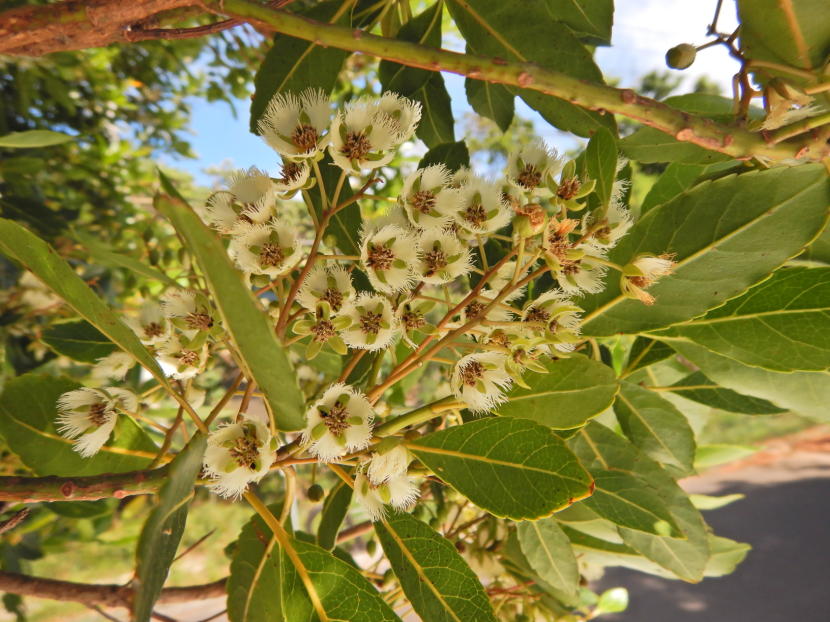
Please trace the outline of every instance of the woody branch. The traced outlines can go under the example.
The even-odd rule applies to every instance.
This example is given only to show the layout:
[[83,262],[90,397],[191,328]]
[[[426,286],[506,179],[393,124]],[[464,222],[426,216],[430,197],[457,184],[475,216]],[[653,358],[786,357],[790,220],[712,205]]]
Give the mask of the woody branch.
[[54,51],[104,45],[130,40],[131,24],[140,24],[164,11],[198,4],[209,12],[309,41],[354,52],[360,52],[411,66],[460,74],[471,78],[539,91],[587,109],[625,116],[671,135],[677,140],[690,143],[740,159],[762,158],[774,161],[799,159],[820,161],[830,155],[830,146],[819,132],[818,139],[813,134],[778,142],[768,136],[687,113],[652,99],[641,96],[629,89],[619,89],[574,78],[566,74],[525,62],[515,62],[458,53],[370,34],[362,30],[318,22],[248,0],[141,0],[123,8],[116,0],[89,0],[83,3],[67,2],[41,7],[28,7],[0,13],[0,53],[38,55]]

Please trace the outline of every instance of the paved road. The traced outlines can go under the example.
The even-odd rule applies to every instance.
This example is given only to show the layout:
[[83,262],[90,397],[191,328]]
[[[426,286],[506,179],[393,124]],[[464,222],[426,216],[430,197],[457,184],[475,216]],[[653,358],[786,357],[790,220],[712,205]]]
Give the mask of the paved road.
[[628,612],[600,618],[609,622],[830,622],[830,455],[827,438],[802,439],[799,447],[775,447],[749,465],[712,472],[684,483],[684,487],[693,492],[709,494],[746,493],[746,498],[721,509],[704,513],[716,534],[751,543],[754,548],[733,575],[708,580],[696,585],[662,579],[623,569],[609,569],[599,588],[622,585],[629,589],[631,601]]

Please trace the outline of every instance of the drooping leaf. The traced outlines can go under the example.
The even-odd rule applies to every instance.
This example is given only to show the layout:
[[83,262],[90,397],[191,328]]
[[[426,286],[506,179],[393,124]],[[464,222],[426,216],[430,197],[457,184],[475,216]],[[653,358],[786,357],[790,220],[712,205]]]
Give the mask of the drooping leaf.
[[671,391],[685,398],[719,409],[742,414],[755,414],[760,415],[781,413],[786,411],[766,400],[759,398],[741,394],[718,385],[706,377],[702,372],[698,371],[676,382],[672,387],[678,387]]
[[709,577],[719,577],[731,574],[744,559],[752,548],[749,544],[710,534],[709,537],[709,546],[711,551],[711,555],[704,572],[704,576]]
[[527,379],[530,389],[516,387],[508,393],[508,402],[498,407],[498,412],[503,416],[529,419],[555,429],[568,429],[577,427],[607,409],[613,402],[618,386],[613,370],[607,366],[581,355],[576,355],[547,363],[548,374],[528,374]]
[[465,78],[465,90],[469,104],[477,114],[490,119],[495,122],[502,132],[506,132],[512,122],[514,115],[514,103],[515,95],[503,85]]
[[75,140],[75,137],[63,133],[50,130],[30,130],[19,132],[13,132],[0,137],[0,148],[19,149],[35,148],[51,146],[62,144]]
[[613,408],[622,428],[629,440],[642,451],[657,461],[678,468],[684,475],[692,472],[696,446],[693,432],[685,416],[670,402],[656,393],[633,383],[623,381]]
[[80,315],[123,350],[131,355],[164,386],[172,391],[170,383],[154,358],[141,343],[138,338],[49,245],[13,221],[0,218],[0,252],[22,264],[65,301]]
[[430,149],[419,162],[418,168],[424,168],[431,165],[438,164],[443,164],[452,171],[456,171],[463,166],[468,168],[470,164],[470,158],[468,149],[464,140],[456,142],[441,144]]
[[305,422],[303,407],[304,401],[286,351],[278,342],[271,325],[250,291],[243,283],[241,274],[232,264],[220,240],[182,200],[165,195],[156,195],[155,206],[173,225],[185,241],[202,268],[211,291],[213,300],[223,318],[225,327],[236,345],[246,367],[247,376],[253,378],[267,400],[279,429],[286,431],[301,429]]
[[454,122],[450,97],[445,85],[443,77],[438,73],[434,73],[428,82],[411,96],[414,100],[422,104],[422,117],[416,131],[416,135],[430,148],[455,141]]
[[[281,34],[274,36],[273,44],[259,68],[254,79],[255,91],[251,104],[250,129],[252,133],[258,134],[257,124],[275,94],[291,92],[297,94],[307,88],[318,88],[331,93],[348,52],[332,47],[324,47],[316,43]],[[339,0],[327,0],[298,13],[316,21],[342,24],[348,24],[350,3],[345,3]]]
[[663,278],[648,290],[657,300],[651,307],[623,296],[614,274],[609,275],[607,288],[602,293],[586,297],[581,304],[585,310],[583,329],[585,334],[595,336],[637,332],[659,328],[695,317],[739,294],[768,275],[785,261],[799,252],[824,226],[830,201],[830,181],[821,165],[805,165],[791,168],[778,168],[728,177],[701,184],[647,213],[609,255],[610,260],[623,266],[641,254],[673,254],[677,263],[673,274]]
[[419,520],[405,513],[391,512],[385,520],[375,523],[375,529],[388,560],[412,606],[422,619],[438,622],[459,622],[469,620],[487,622],[496,620],[484,589],[476,575],[459,554],[453,544]]
[[615,473],[626,473],[644,482],[658,493],[681,533],[681,538],[654,534],[621,526],[619,532],[625,544],[683,580],[695,582],[701,579],[709,557],[709,552],[706,528],[700,514],[689,500],[687,495],[661,466],[644,455],[625,439],[598,423],[591,422],[569,441],[569,445],[591,473],[613,468]]
[[322,549],[331,550],[335,547],[338,533],[345,517],[352,499],[352,487],[341,481],[330,490],[326,497],[323,507],[317,533],[317,543]]
[[719,509],[745,498],[745,494],[736,493],[731,495],[714,496],[699,494],[694,494],[690,495],[690,499],[696,508],[703,511]]
[[614,11],[613,0],[547,0],[546,5],[553,18],[565,24],[581,39],[595,45],[610,45]]
[[765,399],[779,407],[796,412],[804,416],[824,421],[830,421],[827,405],[830,401],[830,371],[812,372],[793,372],[789,373],[777,372],[749,366],[711,351],[690,341],[677,339],[672,341],[672,346],[684,357],[700,368],[703,373],[719,385],[742,394]]
[[430,434],[406,444],[410,451],[439,477],[451,485],[478,506],[498,516],[519,520],[544,517],[590,494],[591,479],[562,441],[548,428],[524,419],[494,417],[473,421]]
[[202,457],[206,448],[207,436],[197,432],[169,465],[167,480],[160,490],[157,504],[149,514],[140,534],[136,551],[136,575],[134,580],[133,619],[137,622],[146,622],[150,620],[155,602],[163,586],[183,533],[187,517],[188,507],[194,492],[194,484],[202,466]]
[[283,614],[280,573],[281,556],[276,538],[260,516],[255,514],[242,529],[236,543],[227,584],[227,602],[228,616],[232,622],[288,622]]
[[618,156],[616,140],[613,134],[605,128],[601,128],[590,139],[585,151],[585,164],[588,177],[596,181],[595,193],[600,205],[604,208],[608,206],[616,176],[616,169]]
[[753,287],[742,295],[700,317],[667,330],[668,337],[677,336],[690,340],[718,353],[746,364],[776,371],[820,371],[830,368],[830,268],[792,268],[777,271],[771,278]]
[[549,584],[558,589],[571,594],[575,594],[579,584],[580,574],[574,554],[568,538],[562,530],[555,518],[551,517],[542,520],[521,522],[517,526],[517,534],[521,549],[534,571]]
[[668,344],[642,336],[638,336],[635,340],[629,353],[628,360],[623,375],[626,376],[637,370],[661,361],[673,355],[674,351]]
[[[545,0],[525,0],[518,11],[513,3],[500,0],[450,0],[447,7],[473,54],[515,61],[527,61],[568,73],[574,77],[596,82],[602,82],[602,75],[588,51],[564,24],[553,18]],[[615,122],[610,115],[603,116],[573,105],[563,100],[531,90],[509,87],[510,91],[518,95],[532,108],[541,114],[545,120],[559,128],[586,137],[600,127],[615,130]]]
[[[390,91],[409,97],[427,84],[435,73],[427,69],[406,66],[382,59],[378,68],[378,77],[380,81],[382,91]],[[395,37],[400,40],[436,47],[441,47],[441,24],[443,7],[441,2],[436,2],[401,27]]]
[[72,449],[72,441],[59,435],[55,425],[57,415],[56,402],[63,393],[80,388],[79,384],[65,378],[29,373],[7,381],[0,397],[0,432],[8,445],[30,469],[40,476],[82,476],[113,472],[124,472],[146,468],[156,455],[157,447],[142,428],[129,417],[121,415],[110,439],[96,455],[85,459]]
[[[374,586],[353,566],[316,545],[292,538],[291,542],[321,601],[322,606],[328,618],[333,621],[366,622],[400,622],[400,619],[384,601]],[[281,592],[283,599],[285,621],[318,620],[299,574],[286,553],[281,550],[281,562],[283,573]]]
[[106,356],[114,351],[116,347],[109,339],[93,326],[84,320],[72,320],[53,324],[43,331],[41,339],[45,343],[57,353],[67,356],[74,360],[86,363],[95,363],[98,359]]

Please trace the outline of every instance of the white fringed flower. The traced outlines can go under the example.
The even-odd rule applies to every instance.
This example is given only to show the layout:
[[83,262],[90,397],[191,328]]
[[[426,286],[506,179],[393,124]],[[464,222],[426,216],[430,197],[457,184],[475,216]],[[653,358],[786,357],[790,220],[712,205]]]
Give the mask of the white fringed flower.
[[123,380],[127,372],[135,366],[136,362],[134,358],[129,354],[119,351],[115,351],[107,356],[98,359],[96,365],[92,368],[91,378],[97,382],[102,383],[108,380]]
[[402,333],[402,337],[405,342],[412,347],[416,346],[413,337],[415,332],[419,332],[425,334],[431,334],[435,328],[427,319],[426,314],[435,306],[435,302],[430,300],[415,300],[409,299],[401,302],[396,311],[396,316]]
[[522,321],[537,327],[539,331],[545,334],[547,340],[558,350],[562,352],[572,351],[581,331],[581,308],[573,304],[565,292],[558,290],[549,290],[526,304],[521,317]]
[[[625,206],[612,200],[605,217],[606,223],[599,228],[595,230],[591,238],[591,243],[605,251],[615,246],[620,239],[626,234],[633,224],[632,219],[628,210]],[[582,229],[584,233],[594,226],[591,223],[590,218],[586,216],[587,221],[583,221]]]
[[[575,295],[583,292],[592,293],[598,293],[604,289],[604,278],[608,267],[589,256],[585,256],[580,259],[566,261],[562,263],[556,274],[554,275],[561,289],[569,295]],[[590,250],[600,250],[588,248]]]
[[319,399],[308,409],[306,417],[306,426],[302,433],[302,442],[308,445],[308,451],[322,461],[330,461],[352,452],[359,451],[368,447],[371,438],[374,409],[364,395],[359,391],[348,385],[337,383],[328,388]]
[[246,491],[249,485],[262,479],[268,472],[275,459],[276,442],[267,426],[262,422],[250,419],[246,419],[240,422],[227,424],[210,433],[203,459],[204,472],[211,479],[210,488],[221,496],[229,498],[238,498]]
[[358,295],[356,299],[345,304],[341,310],[341,315],[350,319],[352,323],[341,333],[345,342],[352,348],[365,349],[372,351],[383,349],[390,345],[394,339],[398,330],[398,324],[390,303],[384,296],[364,292]]
[[350,271],[342,266],[334,264],[325,265],[317,264],[307,275],[299,291],[297,299],[302,306],[311,311],[315,311],[319,302],[326,301],[330,306],[332,315],[335,316],[341,311],[343,304],[355,298],[355,290],[352,284]]
[[252,205],[267,197],[272,197],[273,193],[273,183],[270,177],[265,171],[252,166],[248,170],[243,169],[235,172],[231,175],[228,190],[240,203],[247,205]]
[[329,97],[324,91],[317,89],[306,89],[298,96],[292,93],[278,93],[272,99],[258,123],[258,131],[266,142],[284,157],[295,160],[310,158],[326,147],[329,138],[328,131],[331,115]]
[[404,209],[408,219],[413,226],[423,229],[442,229],[454,219],[456,214],[459,210],[461,197],[457,189],[450,187],[451,173],[444,165],[440,164],[417,170],[405,179],[402,192],[399,198],[399,203]]
[[471,253],[468,247],[451,234],[437,229],[424,231],[418,238],[418,258],[416,272],[417,279],[426,283],[441,284],[450,282],[468,273],[472,267]]
[[252,227],[233,237],[227,251],[241,271],[249,275],[264,275],[273,279],[292,270],[301,260],[303,252],[294,228],[279,222]]
[[508,224],[511,218],[512,213],[506,200],[502,195],[500,184],[473,177],[459,189],[460,199],[460,206],[456,216],[457,223],[465,230],[475,235],[484,235],[495,232]]
[[652,256],[648,255],[641,255],[632,262],[624,266],[620,282],[621,290],[625,296],[639,300],[647,305],[653,304],[655,300],[654,296],[645,291],[662,277],[672,273],[676,264],[671,255]]
[[[484,320],[492,322],[503,322],[511,320],[511,312],[507,308],[505,303],[498,303],[492,306],[485,313],[485,309],[492,303],[496,295],[494,292],[487,290],[482,290],[477,297],[464,306],[461,312],[461,319],[460,326],[473,319]],[[484,326],[480,326],[475,327],[479,330],[487,331],[490,328]],[[450,328],[457,327],[455,324],[447,326]]]
[[[517,262],[515,260],[507,262],[497,269],[487,282],[483,291],[490,297],[494,297],[500,293],[506,287],[511,284],[516,274],[516,269]],[[515,300],[523,295],[526,285],[517,287],[508,293],[501,301],[506,304]],[[525,277],[532,266],[524,262],[518,273],[516,280],[517,283]]]
[[456,397],[464,402],[472,412],[486,412],[505,401],[504,391],[510,387],[512,380],[505,367],[508,358],[503,354],[496,352],[472,353],[463,357],[456,363],[451,379],[451,387]]
[[162,307],[154,301],[147,300],[143,303],[139,311],[138,317],[129,317],[125,318],[125,322],[133,331],[144,345],[156,345],[164,341],[168,338],[170,331],[170,327],[167,319],[162,310]]
[[381,118],[392,126],[395,132],[395,141],[398,146],[412,137],[421,118],[422,108],[420,103],[392,92],[385,92],[378,101],[376,117]]
[[118,411],[135,412],[138,406],[138,399],[131,391],[117,388],[101,389],[83,388],[63,393],[57,401],[58,416],[56,420],[57,430],[63,437],[74,440],[73,449],[84,457],[90,457],[98,452],[109,438],[116,424]]
[[202,294],[193,290],[173,289],[165,293],[161,298],[163,312],[173,325],[189,338],[191,338],[200,332],[213,333],[218,327],[218,321],[214,310],[206,297]]
[[543,141],[537,139],[509,156],[507,168],[507,176],[509,181],[526,192],[538,195],[551,194],[546,186],[549,179],[561,170],[563,163],[554,149],[550,149]]
[[203,219],[207,225],[224,234],[232,234],[242,230],[252,225],[265,223],[274,216],[274,199],[270,192],[262,196],[251,204],[241,203],[230,191],[217,191],[209,197],[202,213]]
[[310,176],[311,168],[307,161],[303,161],[295,162],[290,160],[284,159],[281,168],[279,177],[274,183],[275,191],[284,197],[289,197],[294,194],[297,190],[309,188],[313,185],[313,180],[310,180]]
[[413,284],[414,278],[413,270],[418,258],[418,247],[415,237],[409,232],[395,225],[386,225],[380,229],[369,233],[365,233],[361,246],[361,261],[372,285],[378,291],[389,293],[401,291],[409,288]]
[[202,371],[207,359],[207,345],[192,345],[186,336],[173,335],[166,341],[158,346],[158,358],[165,368],[165,372],[174,378],[182,380],[192,378]]
[[390,505],[399,510],[407,510],[419,496],[419,489],[411,477],[405,474],[395,476],[379,484],[374,484],[364,473],[356,473],[354,484],[354,495],[359,504],[363,506],[373,522],[381,520],[385,514],[385,506]]
[[403,445],[399,445],[384,452],[373,452],[367,468],[367,475],[372,484],[377,485],[390,480],[401,475],[405,475],[409,465],[413,458],[407,449]]
[[334,162],[346,172],[359,173],[364,169],[376,169],[389,163],[394,156],[394,151],[400,143],[398,137],[400,130],[399,124],[387,115],[378,115],[378,100],[370,97],[364,97],[346,104],[344,110],[337,114],[332,124],[329,151]]

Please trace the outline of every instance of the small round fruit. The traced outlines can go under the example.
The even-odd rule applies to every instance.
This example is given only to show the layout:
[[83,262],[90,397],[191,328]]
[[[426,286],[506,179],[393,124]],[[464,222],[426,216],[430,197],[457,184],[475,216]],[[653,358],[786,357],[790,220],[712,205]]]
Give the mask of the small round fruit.
[[318,502],[322,500],[325,493],[323,488],[318,484],[314,484],[308,488],[307,493],[307,497],[313,502]]
[[666,54],[666,62],[669,67],[682,70],[687,68],[692,65],[696,57],[696,47],[690,44],[684,43],[676,46],[668,50]]

